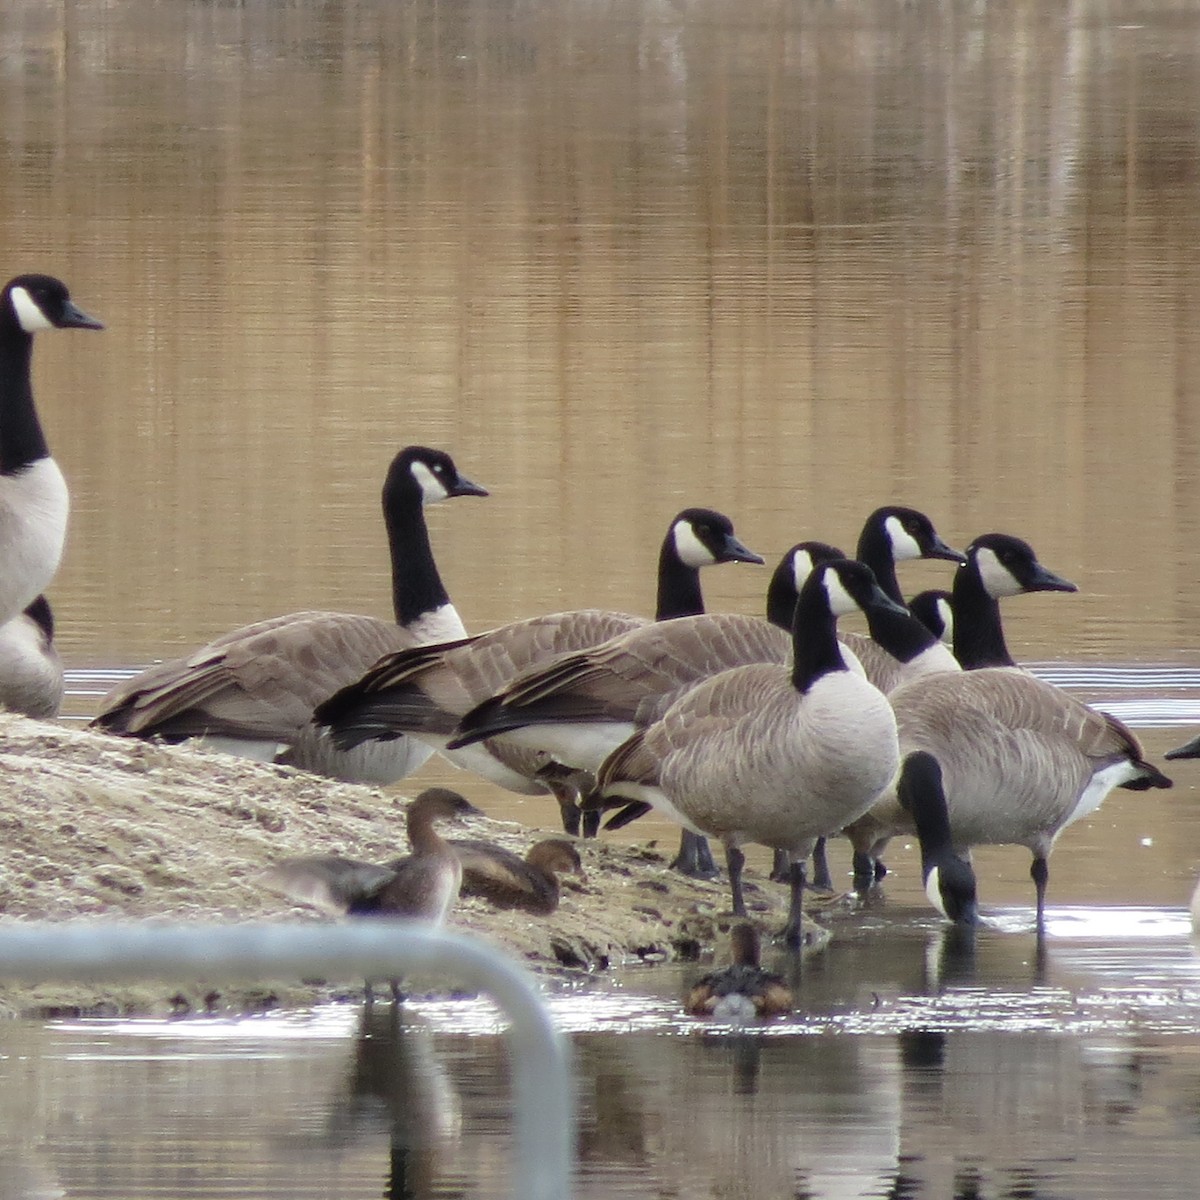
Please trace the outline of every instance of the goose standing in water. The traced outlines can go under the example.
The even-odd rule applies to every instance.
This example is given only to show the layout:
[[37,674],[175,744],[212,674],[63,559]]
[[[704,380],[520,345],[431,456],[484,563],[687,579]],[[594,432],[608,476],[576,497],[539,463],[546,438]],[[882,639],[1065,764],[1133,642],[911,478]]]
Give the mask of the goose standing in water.
[[458,793],[441,787],[423,790],[409,805],[405,819],[411,853],[382,866],[332,855],[288,859],[269,869],[262,878],[265,884],[299,902],[309,904],[336,915],[406,918],[441,925],[458,895],[462,881],[462,864],[454,848],[438,833],[435,824],[441,821],[458,821],[483,814]]
[[[991,667],[1006,667],[1020,670],[1009,652],[1004,635],[999,599],[1024,593],[1045,591],[1074,592],[1077,586],[1046,568],[1038,559],[1032,547],[1020,538],[996,532],[977,537],[967,548],[966,561],[954,575],[951,593],[939,595],[931,592],[923,605],[930,620],[919,622],[928,629],[939,622],[939,616],[929,616],[930,607],[936,613],[949,609],[955,662],[965,671]],[[856,887],[866,887],[886,874],[886,868],[877,856],[887,839],[881,839],[874,852],[862,849],[867,839],[861,832],[851,838],[856,847],[853,866]],[[917,676],[908,671],[897,683],[907,684]],[[872,817],[867,816],[864,827],[868,827]],[[903,624],[894,617],[893,624]]]
[[598,794],[637,802],[623,814],[628,818],[653,807],[698,833],[720,838],[725,847],[735,916],[746,916],[741,880],[744,842],[755,842],[787,851],[791,860],[791,903],[784,938],[792,948],[801,945],[801,899],[806,877],[805,860],[819,837],[835,832],[868,810],[891,780],[899,764],[895,719],[888,701],[876,687],[848,668],[836,635],[837,617],[876,606],[904,611],[881,590],[868,566],[844,559],[816,567],[801,589],[794,619],[792,666],[759,663],[722,672],[685,693],[653,724],[632,736],[604,761],[597,778]]
[[23,612],[0,626],[0,709],[43,720],[55,718],[60,710],[65,691],[63,663],[53,643],[54,624],[52,610],[44,595],[39,595]]
[[391,553],[394,623],[367,616],[328,612],[302,612],[258,622],[227,633],[190,655],[149,668],[107,694],[92,725],[113,733],[174,742],[201,737],[210,747],[266,761],[276,759],[332,778],[385,785],[407,776],[427,759],[430,749],[407,738],[346,753],[312,723],[313,710],[341,687],[357,679],[386,653],[465,634],[464,626],[443,585],[430,544],[423,506],[458,496],[486,496],[488,491],[464,477],[446,452],[412,445],[394,457],[383,487],[383,509]]
[[[1036,888],[1038,927],[1043,925],[1049,855],[1057,839],[1070,824],[1096,810],[1114,786],[1136,791],[1171,786],[1171,781],[1146,759],[1136,735],[1117,719],[1085,705],[1061,689],[1017,668],[997,667],[919,678],[891,693],[903,755],[925,750],[940,764],[954,847],[961,852],[981,843],[1026,845],[1034,857],[1030,872]],[[874,858],[894,834],[914,831],[914,823],[891,787],[869,811],[846,829],[858,857]],[[912,778],[910,794],[923,786],[919,778]]]
[[58,328],[103,329],[103,324],[74,305],[65,284],[49,275],[30,274],[13,277],[0,292],[0,626],[19,616],[51,582],[61,559],[69,511],[68,489],[59,467],[51,456],[34,403],[31,375],[33,337],[38,332]]
[[549,915],[557,909],[560,897],[560,874],[584,875],[580,857],[572,843],[562,838],[547,838],[537,842],[522,856],[483,840],[453,839],[450,844],[459,857],[462,867],[461,896],[479,896],[498,908],[520,910],[535,915]]
[[[504,688],[518,673],[563,654],[589,648],[630,629],[649,624],[645,618],[606,610],[575,610],[516,621],[476,636],[390,655],[317,708],[316,720],[331,729],[334,743],[346,749],[407,734],[441,751],[449,760],[513,792],[537,796],[550,789],[541,774],[551,765],[546,755],[525,749],[504,735],[455,750],[447,747],[462,717],[476,705]],[[729,518],[712,510],[693,508],[679,513],[671,522],[659,556],[656,619],[666,622],[704,609],[698,574],[703,567],[724,562],[763,562],[736,538]],[[570,820],[564,808],[564,825]]]
[[786,1014],[792,1010],[793,1000],[791,991],[782,977],[762,968],[760,958],[760,940],[757,928],[749,922],[738,922],[731,930],[731,945],[733,961],[730,966],[706,974],[690,988],[684,1007],[689,1014],[733,1022],[739,1022]]

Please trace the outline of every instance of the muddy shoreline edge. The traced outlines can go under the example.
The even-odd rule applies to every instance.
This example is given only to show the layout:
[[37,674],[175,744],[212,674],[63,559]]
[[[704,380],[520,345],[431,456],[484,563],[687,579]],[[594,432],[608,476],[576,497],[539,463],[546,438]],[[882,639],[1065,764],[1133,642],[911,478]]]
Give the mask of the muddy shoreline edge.
[[[266,889],[258,878],[265,867],[284,857],[322,852],[382,862],[405,851],[404,806],[421,784],[384,790],[339,783],[287,768],[257,764],[186,747],[158,745],[0,713],[0,836],[0,921],[139,918],[169,921],[314,921],[327,919]],[[581,881],[567,876],[559,911],[547,918],[494,910],[483,900],[461,900],[451,916],[451,926],[489,940],[553,983],[602,977],[610,967],[678,960],[722,960],[730,924],[727,883],[686,880],[667,869],[667,856],[652,844],[628,846],[595,839],[578,842],[587,876]],[[9,985],[0,976],[0,1016],[158,1015],[193,1012],[241,1013],[362,997],[360,981],[271,981],[178,988],[162,983],[113,987],[81,984]],[[781,928],[786,914],[786,890],[747,870],[748,904],[763,929]],[[522,852],[540,832],[512,822],[472,819],[462,831]],[[820,950],[829,938],[822,924],[810,922],[806,954]],[[418,981],[418,990],[453,991],[452,981]],[[550,801],[542,834],[555,833],[556,807]],[[464,774],[462,790],[470,795],[471,776]]]

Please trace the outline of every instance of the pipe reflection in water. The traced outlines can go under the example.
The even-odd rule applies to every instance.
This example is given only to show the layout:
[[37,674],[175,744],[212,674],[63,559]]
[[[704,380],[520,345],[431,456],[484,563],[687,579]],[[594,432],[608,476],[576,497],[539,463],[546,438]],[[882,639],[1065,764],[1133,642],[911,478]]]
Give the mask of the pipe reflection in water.
[[389,1145],[389,1173],[384,1194],[390,1200],[420,1200],[427,1197],[459,1194],[439,1186],[448,1149],[457,1141],[462,1126],[462,1106],[457,1091],[437,1056],[429,1024],[399,1004],[365,1004],[354,1040],[353,1056],[344,1086],[330,1102],[320,1132],[305,1137],[306,1146],[322,1153],[345,1149],[365,1139],[385,1132]]

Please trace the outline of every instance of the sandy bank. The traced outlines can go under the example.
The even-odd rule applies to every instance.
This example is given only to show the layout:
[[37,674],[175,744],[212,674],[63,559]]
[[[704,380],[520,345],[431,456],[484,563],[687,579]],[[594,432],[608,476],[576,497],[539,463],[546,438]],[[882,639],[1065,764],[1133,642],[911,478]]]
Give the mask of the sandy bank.
[[[0,920],[138,917],[178,920],[325,920],[267,890],[257,880],[264,867],[286,856],[327,852],[380,862],[406,851],[402,820],[408,794],[335,783],[286,768],[265,766],[187,748],[158,746],[0,714],[0,834]],[[728,885],[688,881],[667,870],[665,857],[651,846],[622,846],[595,840],[580,843],[587,880],[568,879],[559,911],[548,919],[496,911],[480,900],[462,901],[451,923],[488,938],[540,971],[600,972],[612,964],[703,955],[726,948]],[[163,985],[105,991],[49,985],[31,989],[0,987],[0,1012],[142,1012],[211,1007],[240,1009],[280,1003],[300,1004],[354,992],[357,980],[308,986],[292,982],[229,989],[215,979],[211,988],[177,990]],[[748,871],[749,901],[766,927],[784,922],[785,891]],[[480,819],[464,827],[464,836],[486,837],[521,851],[536,837],[524,825]]]

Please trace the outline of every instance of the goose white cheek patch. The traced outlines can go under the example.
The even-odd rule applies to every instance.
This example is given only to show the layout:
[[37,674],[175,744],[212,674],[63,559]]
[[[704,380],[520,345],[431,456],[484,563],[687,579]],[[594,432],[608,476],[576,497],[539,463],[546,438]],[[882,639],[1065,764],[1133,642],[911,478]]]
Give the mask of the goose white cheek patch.
[[948,645],[953,645],[954,623],[953,609],[945,599],[938,599],[937,604],[937,610],[943,625],[943,631],[941,637],[942,642]]
[[922,548],[913,536],[907,532],[899,518],[892,516],[886,519],[885,527],[893,549],[893,557],[897,560],[917,559],[922,557]]
[[837,573],[830,571],[825,574],[824,584],[831,612],[837,616],[842,616],[860,610],[860,606],[846,589]]
[[673,534],[675,549],[681,561],[689,567],[696,568],[713,564],[715,559],[711,551],[700,541],[691,525],[686,520],[675,523]]
[[412,464],[411,471],[413,476],[421,490],[424,504],[430,504],[439,502],[448,498],[449,494],[447,489],[437,477],[424,463],[417,461]]
[[975,556],[978,571],[986,591],[994,598],[1017,595],[1023,591],[1022,586],[1008,569],[1000,561],[993,550],[985,547],[979,550]]
[[798,551],[793,556],[792,564],[795,587],[798,592],[811,574],[813,569],[813,562],[810,554],[806,551]]
[[15,287],[10,293],[11,303],[19,323],[24,332],[31,334],[52,329],[53,325],[24,287]]
[[949,919],[941,893],[939,869],[935,867],[930,871],[925,883],[926,895],[935,909],[944,917]]

